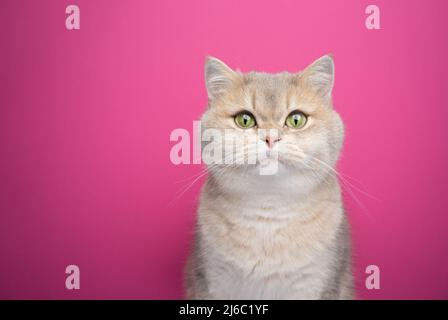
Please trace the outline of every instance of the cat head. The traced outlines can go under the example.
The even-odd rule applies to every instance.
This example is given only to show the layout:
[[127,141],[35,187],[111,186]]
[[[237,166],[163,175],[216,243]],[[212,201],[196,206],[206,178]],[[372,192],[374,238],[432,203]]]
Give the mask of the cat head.
[[[332,104],[332,92],[334,81],[334,62],[331,56],[325,55],[300,72],[294,73],[285,72],[274,74],[255,72],[244,73],[233,70],[220,60],[209,56],[205,65],[205,76],[208,98],[208,108],[202,118],[202,131],[221,132],[223,139],[221,144],[215,144],[214,149],[221,148],[222,163],[209,164],[210,172],[225,172],[227,176],[235,174],[261,175],[260,167],[273,168],[271,180],[282,176],[293,177],[323,177],[330,172],[338,158],[343,141],[343,124]],[[229,148],[230,140],[243,142],[237,147]],[[203,151],[207,152],[207,142],[203,143]],[[205,138],[206,141],[216,140]],[[255,156],[256,162],[251,161]]]

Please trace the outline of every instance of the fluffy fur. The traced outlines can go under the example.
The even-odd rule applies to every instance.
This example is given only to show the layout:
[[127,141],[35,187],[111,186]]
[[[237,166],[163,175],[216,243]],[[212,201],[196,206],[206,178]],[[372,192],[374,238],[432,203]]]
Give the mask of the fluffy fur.
[[[278,172],[274,175],[259,175],[260,160],[255,164],[224,164],[210,165],[208,176],[201,193],[195,239],[186,269],[186,296],[190,299],[349,299],[353,298],[349,227],[343,208],[340,189],[334,168],[343,142],[343,123],[332,106],[331,95],[334,79],[334,64],[331,56],[324,56],[313,63],[302,72],[271,74],[252,72],[245,74],[233,70],[217,59],[211,57],[207,60],[205,69],[209,106],[202,119],[202,128],[228,129],[235,134],[257,135],[257,129],[277,129],[281,140],[276,143],[275,150],[278,161]],[[299,110],[309,116],[306,125],[300,129],[291,129],[285,125],[285,119],[293,110]],[[245,110],[250,111],[256,118],[257,126],[250,129],[241,129],[235,124],[234,115]],[[255,152],[255,145],[245,145],[245,153]],[[248,156],[237,150],[233,154],[235,159]],[[268,155],[264,160],[271,161]]]

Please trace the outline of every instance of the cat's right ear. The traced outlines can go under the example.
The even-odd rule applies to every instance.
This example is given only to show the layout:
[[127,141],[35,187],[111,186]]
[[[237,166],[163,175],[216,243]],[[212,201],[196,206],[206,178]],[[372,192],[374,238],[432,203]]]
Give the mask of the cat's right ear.
[[238,73],[234,71],[224,63],[218,59],[213,57],[208,56],[206,60],[205,67],[205,79],[209,101],[217,98],[228,90],[239,78]]

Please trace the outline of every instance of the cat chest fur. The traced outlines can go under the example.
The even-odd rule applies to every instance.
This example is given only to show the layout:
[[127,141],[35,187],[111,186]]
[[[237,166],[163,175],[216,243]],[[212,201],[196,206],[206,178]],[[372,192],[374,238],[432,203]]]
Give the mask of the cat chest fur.
[[260,219],[248,220],[240,216],[231,214],[219,215],[203,213],[204,220],[201,224],[201,232],[202,249],[207,253],[204,257],[203,264],[210,294],[217,299],[276,299],[297,298],[308,299],[319,298],[330,275],[325,270],[330,270],[333,260],[332,240],[335,228],[328,226],[326,231],[324,225],[338,223],[337,215],[333,215],[332,221],[320,221],[323,217],[315,218],[308,222],[268,219]]

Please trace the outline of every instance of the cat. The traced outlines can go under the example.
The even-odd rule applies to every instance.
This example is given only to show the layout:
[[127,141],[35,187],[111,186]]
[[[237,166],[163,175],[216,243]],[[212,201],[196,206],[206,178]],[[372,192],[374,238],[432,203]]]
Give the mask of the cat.
[[[256,72],[244,73],[232,69],[216,58],[208,57],[205,66],[205,76],[209,107],[200,119],[203,130],[209,128],[227,129],[235,133],[256,137],[257,144],[266,149],[266,156],[254,164],[209,165],[207,178],[201,190],[194,241],[185,269],[186,299],[354,299],[351,259],[350,227],[343,208],[343,203],[335,166],[343,144],[344,132],[343,122],[332,106],[332,93],[334,78],[334,64],[332,55],[325,55],[298,73],[285,72],[274,74]],[[275,174],[259,174],[262,161],[278,164]],[[277,136],[257,134],[262,129],[276,129]],[[245,145],[244,152],[255,152],[254,145]]]

